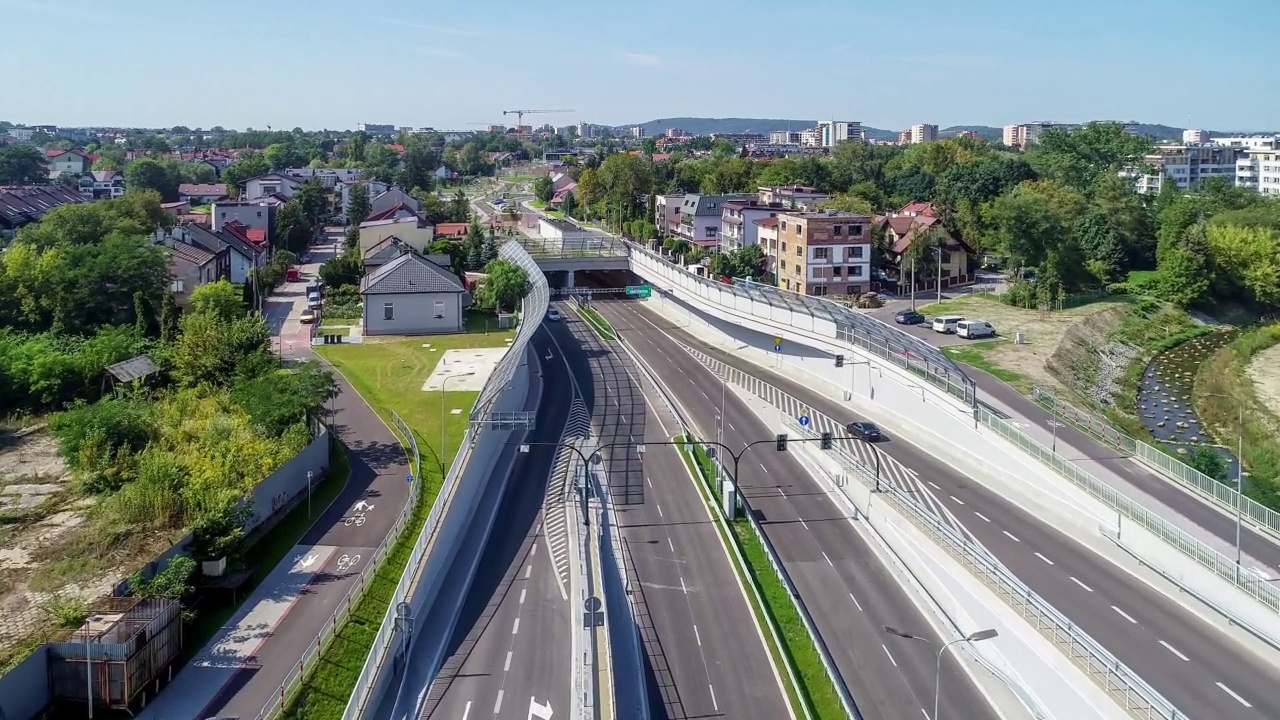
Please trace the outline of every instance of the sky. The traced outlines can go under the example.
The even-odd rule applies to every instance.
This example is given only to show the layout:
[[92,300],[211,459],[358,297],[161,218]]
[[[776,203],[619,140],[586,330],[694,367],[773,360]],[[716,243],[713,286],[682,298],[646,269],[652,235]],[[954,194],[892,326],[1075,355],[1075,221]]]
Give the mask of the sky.
[[574,112],[528,116],[525,122],[624,124],[680,116],[855,120],[891,131],[917,123],[998,125],[1034,121],[1126,120],[1219,130],[1280,130],[1280,54],[1274,51],[1280,24],[1280,0],[1072,0],[1065,2],[974,0],[888,1],[652,0],[642,3],[594,0],[448,2],[443,0],[223,0],[200,4],[137,0],[1,0],[0,120],[33,124],[164,127],[353,128],[359,121],[462,131],[504,121],[503,109],[569,109]]

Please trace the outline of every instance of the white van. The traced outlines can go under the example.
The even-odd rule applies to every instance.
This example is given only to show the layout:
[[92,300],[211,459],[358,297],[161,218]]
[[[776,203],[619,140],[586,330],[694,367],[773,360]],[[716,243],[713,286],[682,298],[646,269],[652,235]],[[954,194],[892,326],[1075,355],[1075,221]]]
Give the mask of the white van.
[[983,320],[962,320],[956,324],[954,332],[961,338],[972,339],[987,337],[994,337],[996,333],[995,327],[988,322]]
[[955,333],[958,324],[964,321],[964,318],[960,316],[939,316],[932,319],[932,329],[936,332],[948,334]]

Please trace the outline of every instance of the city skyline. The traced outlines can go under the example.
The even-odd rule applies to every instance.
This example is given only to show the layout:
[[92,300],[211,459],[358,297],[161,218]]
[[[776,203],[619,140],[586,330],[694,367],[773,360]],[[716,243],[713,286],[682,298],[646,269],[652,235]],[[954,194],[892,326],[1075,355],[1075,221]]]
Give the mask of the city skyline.
[[[40,72],[11,74],[0,107],[0,118],[32,124],[159,127],[354,128],[359,121],[456,130],[514,121],[503,109],[575,108],[576,112],[526,118],[526,125],[589,123],[618,126],[669,117],[747,117],[844,118],[895,131],[917,124],[1001,126],[1047,118],[1067,122],[1107,118],[1220,130],[1269,130],[1280,122],[1280,96],[1259,91],[1255,79],[1280,71],[1280,60],[1257,51],[1280,24],[1280,5],[1228,0],[1213,5],[1216,17],[1249,16],[1250,22],[1233,26],[1232,41],[1180,67],[1166,62],[1167,32],[1159,17],[1191,18],[1205,6],[1190,0],[1073,3],[1070,13],[1033,5],[1010,14],[992,0],[977,0],[962,7],[939,0],[921,0],[908,19],[887,8],[818,2],[790,16],[763,2],[707,2],[693,14],[683,4],[660,0],[641,13],[571,0],[549,13],[502,0],[484,7],[444,7],[428,13],[406,0],[371,0],[357,8],[332,0],[316,0],[305,9],[224,0],[216,17],[178,16],[154,0],[125,0],[106,9],[85,0],[0,0],[0,12],[18,28],[70,22],[110,25],[112,33],[104,61],[88,63],[76,52],[51,53],[40,32],[18,33],[0,48],[0,62],[11,67],[40,67]],[[797,39],[782,63],[748,37]],[[1203,94],[1171,91],[1174,67],[1178,86],[1211,87],[1230,102],[1192,103]],[[865,34],[815,34],[831,26],[863,29]],[[158,62],[171,46],[180,52]]]

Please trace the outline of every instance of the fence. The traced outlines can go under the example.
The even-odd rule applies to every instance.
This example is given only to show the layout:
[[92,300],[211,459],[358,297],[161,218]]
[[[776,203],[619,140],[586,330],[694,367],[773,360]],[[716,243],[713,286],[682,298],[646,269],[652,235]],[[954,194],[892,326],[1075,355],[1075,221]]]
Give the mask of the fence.
[[1142,526],[1168,544],[1274,611],[1280,611],[1280,588],[1247,577],[1242,581],[1240,565],[1176,527],[1166,522],[1157,515],[1109,485],[1094,477],[1023,433],[1010,423],[999,417],[980,404],[975,410],[978,421],[992,429],[1030,455],[1117,512]]
[[525,349],[533,337],[537,333],[550,302],[550,289],[541,270],[531,256],[518,243],[503,243],[499,249],[500,257],[514,263],[525,271],[531,282],[531,290],[522,301],[521,320],[514,340],[508,351],[497,364],[477,399],[469,417],[473,422],[486,415],[497,398],[510,384],[523,359]]
[[1060,418],[1072,424],[1109,445],[1129,454],[1166,477],[1217,503],[1232,513],[1238,511],[1256,525],[1280,538],[1280,514],[1192,467],[1156,447],[1116,430],[1104,421],[1057,398],[1049,391],[1037,386],[1033,388],[1033,398]]
[[[1025,585],[996,559],[979,543],[956,532],[942,523],[926,508],[895,487],[883,485],[877,495],[896,507],[904,516],[993,591],[1003,601],[1055,645],[1105,691],[1121,702],[1126,710],[1141,718],[1172,720],[1187,717],[1108,651]],[[849,475],[856,477],[869,488],[876,488],[874,471],[840,448],[829,450]],[[804,438],[817,438],[818,434],[786,418],[787,429]]]

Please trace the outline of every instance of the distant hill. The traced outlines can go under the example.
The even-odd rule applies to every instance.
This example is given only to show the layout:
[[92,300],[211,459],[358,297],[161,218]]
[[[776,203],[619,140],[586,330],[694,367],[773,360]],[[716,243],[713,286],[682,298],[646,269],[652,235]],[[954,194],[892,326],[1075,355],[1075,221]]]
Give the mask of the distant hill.
[[975,133],[990,143],[1000,143],[1003,139],[1003,128],[978,125],[963,125],[961,126],[954,126],[939,130],[938,135],[942,138],[948,138],[957,136],[961,131],[970,131]]

